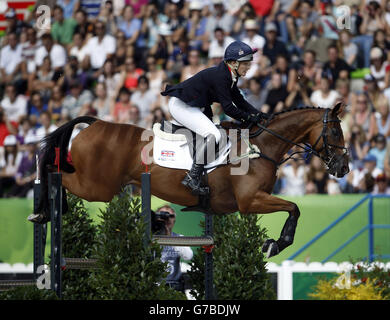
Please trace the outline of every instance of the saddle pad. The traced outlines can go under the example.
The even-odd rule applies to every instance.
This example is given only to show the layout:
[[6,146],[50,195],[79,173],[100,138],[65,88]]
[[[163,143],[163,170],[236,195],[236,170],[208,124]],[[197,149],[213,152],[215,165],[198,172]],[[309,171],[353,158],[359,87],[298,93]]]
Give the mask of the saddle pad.
[[[186,137],[182,134],[172,134],[161,131],[161,124],[156,122],[153,126],[154,139],[153,150],[153,158],[155,163],[163,167],[178,169],[190,170],[192,166],[193,161],[187,141]],[[205,168],[211,168],[206,172],[210,172],[215,169],[214,167],[221,164],[226,163],[227,157],[231,148],[231,144],[229,140],[221,153],[220,151],[220,156],[214,161],[206,165]]]

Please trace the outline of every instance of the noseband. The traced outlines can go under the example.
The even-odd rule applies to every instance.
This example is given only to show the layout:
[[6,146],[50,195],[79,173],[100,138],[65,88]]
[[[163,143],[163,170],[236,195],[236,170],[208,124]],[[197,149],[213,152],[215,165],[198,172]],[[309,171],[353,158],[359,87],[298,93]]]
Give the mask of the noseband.
[[[323,128],[321,133],[314,144],[312,146],[304,142],[304,146],[284,137],[277,133],[267,128],[269,122],[273,118],[268,119],[265,125],[259,124],[261,123],[255,124],[260,128],[255,132],[249,135],[249,138],[253,138],[265,131],[285,142],[292,144],[304,150],[294,152],[288,157],[284,159],[279,163],[273,159],[261,153],[260,156],[274,163],[278,167],[287,161],[291,159],[296,159],[292,157],[297,154],[301,154],[306,153],[309,155],[314,155],[318,157],[323,161],[325,165],[327,170],[333,168],[337,162],[339,158],[349,153],[346,147],[332,144],[328,142],[328,123],[335,122],[341,123],[341,120],[337,119],[329,119],[329,113],[330,109],[328,107],[325,111],[322,122],[323,122]],[[323,142],[323,147],[318,151],[314,149],[321,139],[322,138]],[[343,155],[337,157],[335,151],[336,149],[340,149],[344,150]],[[323,152],[325,152],[325,156],[322,155]],[[249,129],[252,127],[250,125]]]

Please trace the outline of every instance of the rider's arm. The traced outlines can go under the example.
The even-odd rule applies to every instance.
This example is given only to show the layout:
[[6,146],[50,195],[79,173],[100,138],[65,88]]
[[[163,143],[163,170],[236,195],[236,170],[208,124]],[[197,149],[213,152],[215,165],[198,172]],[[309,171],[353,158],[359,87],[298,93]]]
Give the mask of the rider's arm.
[[258,114],[259,112],[259,110],[258,110],[248,102],[245,99],[240,92],[236,85],[234,85],[232,91],[232,99],[235,105],[239,108],[245,111],[250,114]]

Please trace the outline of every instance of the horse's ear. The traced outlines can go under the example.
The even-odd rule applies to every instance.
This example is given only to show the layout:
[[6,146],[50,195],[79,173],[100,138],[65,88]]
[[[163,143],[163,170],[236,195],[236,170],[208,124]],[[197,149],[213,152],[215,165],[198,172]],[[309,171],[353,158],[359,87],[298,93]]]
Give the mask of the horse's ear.
[[334,108],[333,108],[331,113],[333,117],[335,117],[340,114],[343,110],[345,106],[345,104],[341,102],[339,102],[339,104],[338,102]]

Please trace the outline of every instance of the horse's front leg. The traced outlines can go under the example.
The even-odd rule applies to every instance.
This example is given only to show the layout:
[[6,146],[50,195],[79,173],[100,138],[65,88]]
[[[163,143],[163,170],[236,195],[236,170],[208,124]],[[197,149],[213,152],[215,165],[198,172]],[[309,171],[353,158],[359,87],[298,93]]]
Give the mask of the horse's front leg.
[[262,247],[262,251],[266,253],[266,257],[269,258],[278,254],[287,247],[293,243],[296,228],[300,212],[296,204],[295,203],[278,198],[261,191],[259,190],[251,200],[247,199],[241,206],[239,202],[240,213],[245,214],[249,214],[270,213],[280,211],[286,211],[290,214],[285,223],[278,240],[270,239],[266,240]]

